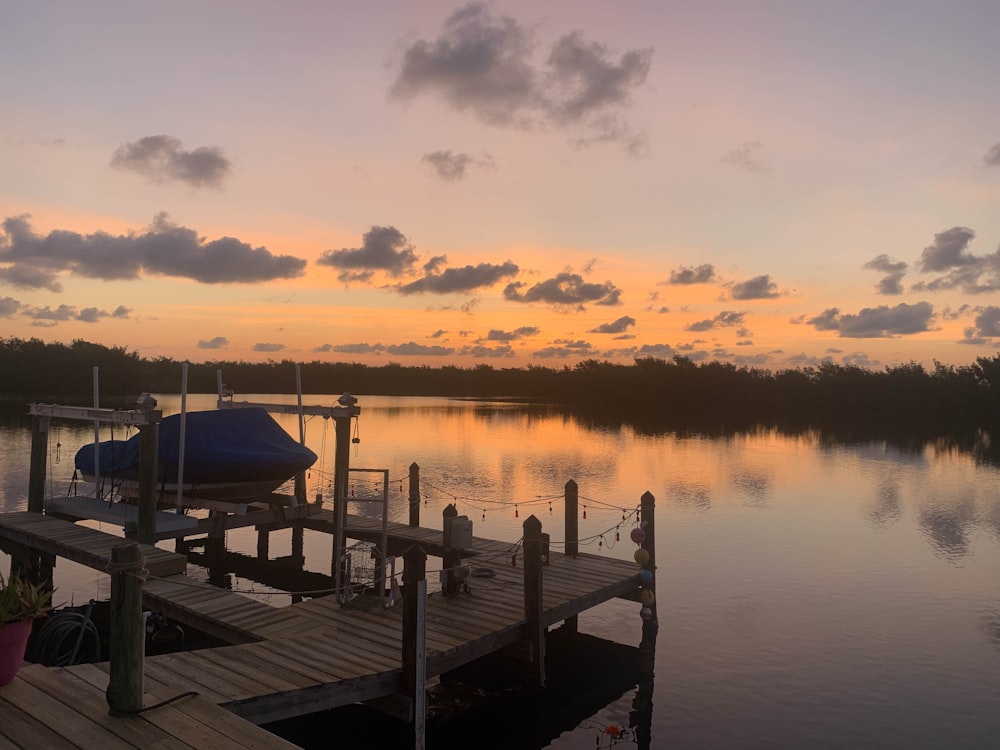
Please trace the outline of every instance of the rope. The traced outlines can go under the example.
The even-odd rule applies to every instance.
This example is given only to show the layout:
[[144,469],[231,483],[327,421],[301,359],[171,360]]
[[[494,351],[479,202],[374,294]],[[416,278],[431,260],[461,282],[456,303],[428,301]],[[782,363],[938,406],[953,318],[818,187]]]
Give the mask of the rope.
[[111,575],[118,573],[126,573],[131,574],[143,582],[147,580],[149,576],[149,572],[146,566],[146,560],[144,556],[140,556],[139,560],[118,562],[109,561],[103,571]]

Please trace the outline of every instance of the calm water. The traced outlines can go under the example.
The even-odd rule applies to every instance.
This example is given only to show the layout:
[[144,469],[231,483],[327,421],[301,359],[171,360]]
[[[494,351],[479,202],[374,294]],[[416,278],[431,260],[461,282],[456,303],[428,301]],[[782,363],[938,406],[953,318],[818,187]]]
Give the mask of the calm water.
[[[1000,748],[1000,471],[953,450],[900,451],[880,443],[832,446],[809,436],[790,438],[770,432],[719,439],[638,435],[627,428],[591,431],[570,417],[540,407],[427,398],[362,397],[357,447],[352,447],[352,466],[389,469],[394,519],[406,520],[406,478],[410,462],[419,463],[425,500],[421,524],[440,528],[441,510],[452,501],[475,522],[475,534],[517,541],[525,517],[535,513],[555,543],[562,538],[562,491],[567,479],[576,479],[587,517],[579,521],[585,551],[631,560],[630,522],[615,543],[616,527],[647,490],[656,496],[659,615],[652,741],[653,748]],[[18,510],[26,505],[29,430],[0,427],[0,508]],[[631,645],[639,643],[638,605],[615,601],[581,617],[581,630]],[[92,427],[62,423],[50,436],[50,485],[54,495],[67,492],[74,452],[92,437]],[[627,724],[633,697],[631,691],[551,742],[550,748],[594,748],[599,727]],[[107,596],[107,579],[61,560],[55,574],[60,598],[78,601]],[[310,493],[325,491],[324,476],[333,469],[333,425],[316,418],[307,424],[307,442],[321,456],[311,475]],[[306,532],[307,569],[329,572],[330,538]],[[227,538],[228,549],[256,554],[253,531],[232,531]],[[233,579],[235,589],[253,590],[277,607],[289,601],[250,581]],[[271,556],[290,553],[290,531],[272,535]],[[191,396],[189,409],[214,408],[214,396]],[[166,414],[180,409],[177,396],[159,397]],[[299,435],[295,417],[277,417],[291,434]],[[294,401],[293,397],[239,396],[251,400]],[[306,403],[329,404],[336,398],[308,397]]]

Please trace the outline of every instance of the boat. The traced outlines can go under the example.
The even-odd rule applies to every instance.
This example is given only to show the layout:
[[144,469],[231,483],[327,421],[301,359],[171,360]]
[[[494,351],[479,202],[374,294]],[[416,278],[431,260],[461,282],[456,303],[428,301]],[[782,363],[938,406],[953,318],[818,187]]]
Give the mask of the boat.
[[[184,497],[231,501],[243,501],[268,495],[296,474],[309,468],[318,458],[313,451],[297,442],[261,407],[187,412],[182,475]],[[140,434],[126,440],[110,440],[84,445],[75,454],[75,468],[85,481],[95,482],[95,452],[97,456],[102,494],[116,494],[125,499],[138,498],[138,470],[140,459]],[[159,497],[177,493],[181,436],[181,414],[165,417],[159,424],[156,489]]]

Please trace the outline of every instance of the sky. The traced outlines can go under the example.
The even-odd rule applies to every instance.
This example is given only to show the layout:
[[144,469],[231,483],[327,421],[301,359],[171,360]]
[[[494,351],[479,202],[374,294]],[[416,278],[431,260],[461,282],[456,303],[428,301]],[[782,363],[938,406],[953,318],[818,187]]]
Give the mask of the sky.
[[65,342],[80,339],[177,360],[314,361],[473,367],[572,366],[588,358],[629,364],[638,357],[684,357],[778,370],[829,361],[878,369],[911,362],[963,365],[1000,353],[1000,48],[1000,4],[993,0],[683,0],[595,0],[471,3],[389,0],[78,2],[0,0],[0,336]]

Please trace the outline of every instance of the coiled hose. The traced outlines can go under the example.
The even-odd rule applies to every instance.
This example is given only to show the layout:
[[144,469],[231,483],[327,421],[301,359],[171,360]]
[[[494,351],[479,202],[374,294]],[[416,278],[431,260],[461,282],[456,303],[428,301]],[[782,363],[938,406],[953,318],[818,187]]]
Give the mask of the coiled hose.
[[90,616],[95,603],[92,599],[83,614],[74,611],[62,610],[52,614],[38,635],[37,642],[37,661],[46,666],[67,666],[83,663],[92,663],[100,661],[100,635]]

